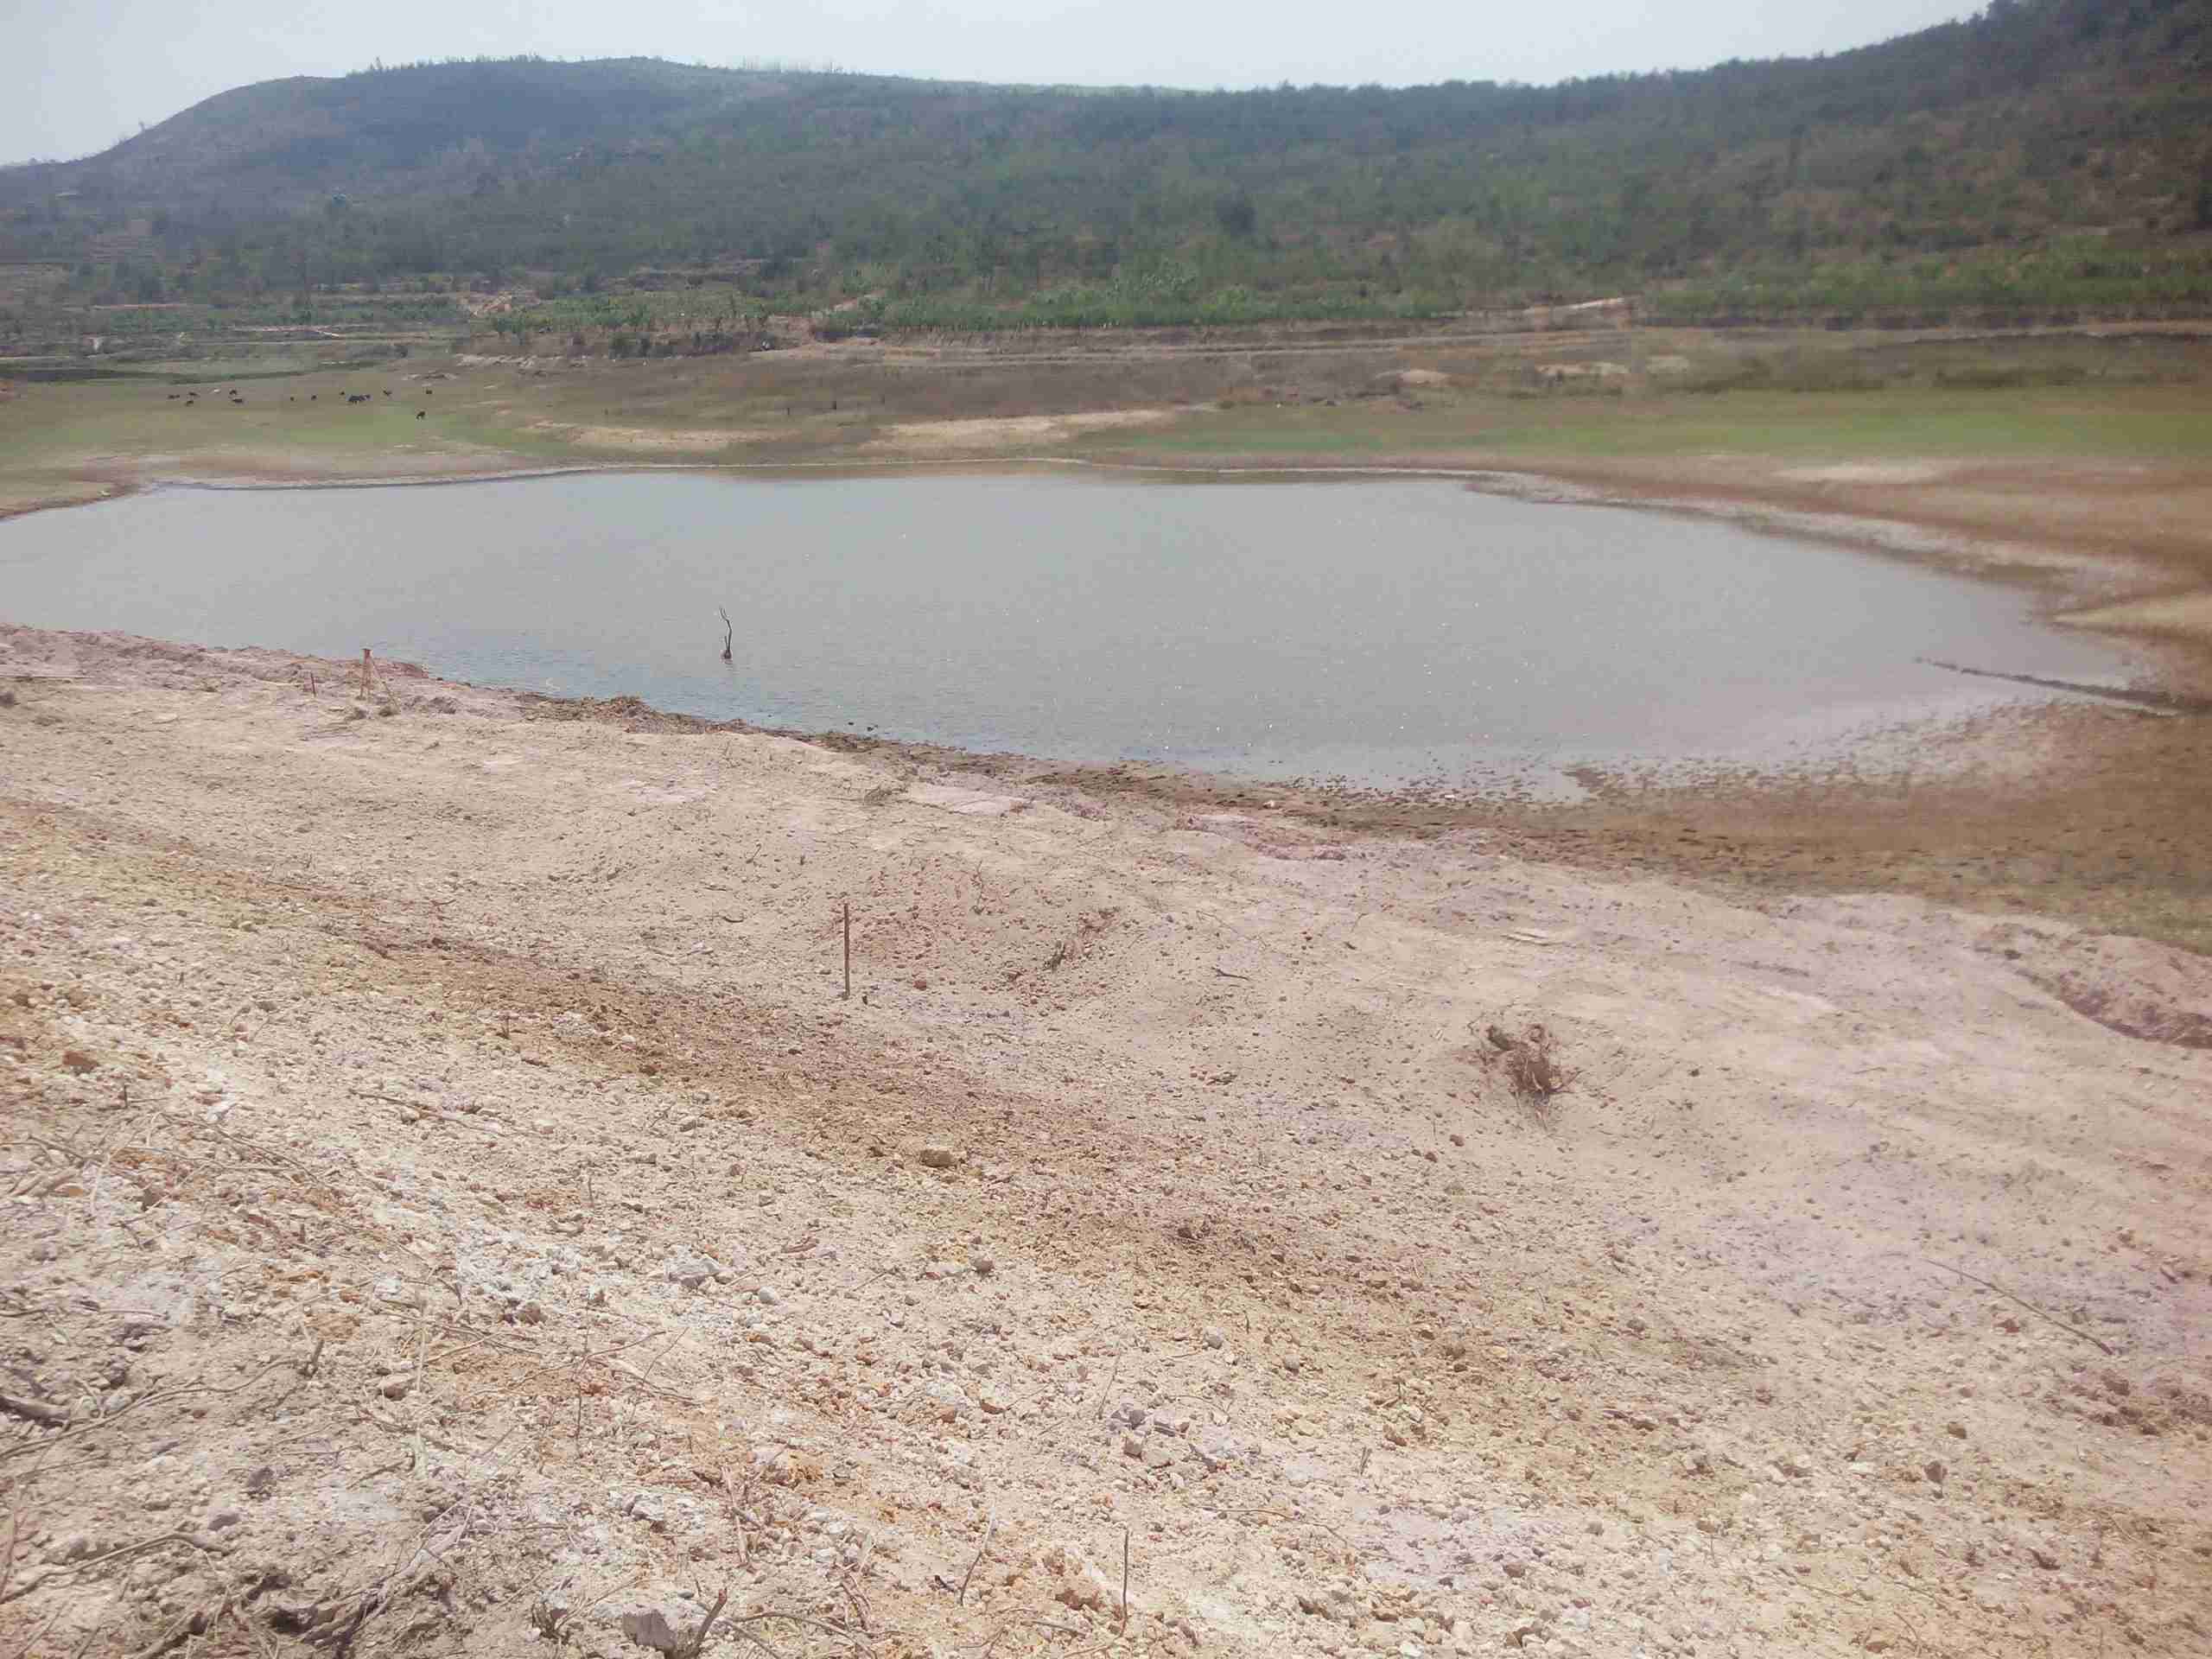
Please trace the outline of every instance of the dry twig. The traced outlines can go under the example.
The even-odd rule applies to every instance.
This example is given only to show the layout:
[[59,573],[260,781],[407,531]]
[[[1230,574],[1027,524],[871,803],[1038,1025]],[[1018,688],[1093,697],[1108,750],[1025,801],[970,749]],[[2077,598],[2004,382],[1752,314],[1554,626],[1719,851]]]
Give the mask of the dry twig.
[[38,1446],[56,1446],[111,1426],[124,1416],[145,1405],[193,1395],[228,1395],[245,1390],[276,1367],[297,1362],[280,1359],[270,1362],[240,1383],[228,1388],[200,1385],[160,1390],[137,1397],[109,1415],[70,1429],[48,1441],[0,1447],[1,1461]]
[[956,1605],[964,1605],[964,1595],[974,1573],[987,1550],[995,1529],[995,1515],[988,1518],[985,1533],[976,1554],[963,1580],[956,1598]]
[[1988,1280],[1942,1262],[1928,1258],[1919,1258],[1926,1264],[1954,1274],[1961,1278],[1982,1286],[2059,1328],[2090,1343],[2109,1357],[2117,1351],[2093,1334],[2057,1318],[2052,1314]]

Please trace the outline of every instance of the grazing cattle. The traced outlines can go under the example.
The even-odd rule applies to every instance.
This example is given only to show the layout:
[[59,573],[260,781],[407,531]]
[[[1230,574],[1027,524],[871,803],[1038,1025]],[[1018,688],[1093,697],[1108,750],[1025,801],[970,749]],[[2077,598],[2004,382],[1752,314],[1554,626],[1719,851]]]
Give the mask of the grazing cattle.
[[416,417],[418,421],[426,418],[426,415],[427,411],[417,410]]
[[383,395],[388,398],[393,395],[390,388],[384,389]]
[[318,401],[319,394],[310,394],[310,403]]

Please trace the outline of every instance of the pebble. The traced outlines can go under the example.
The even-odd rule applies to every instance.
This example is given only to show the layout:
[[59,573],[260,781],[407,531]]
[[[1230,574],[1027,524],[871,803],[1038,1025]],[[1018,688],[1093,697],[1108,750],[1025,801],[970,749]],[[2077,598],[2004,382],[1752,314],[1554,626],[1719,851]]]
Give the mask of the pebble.
[[1203,1330],[1201,1338],[1205,1346],[1210,1349],[1219,1350],[1224,1346],[1227,1339],[1225,1335],[1218,1327],[1208,1326]]
[[378,1392],[385,1398],[397,1401],[404,1397],[411,1389],[413,1380],[411,1376],[404,1375],[394,1375],[383,1377],[378,1384]]
[[939,1145],[927,1145],[919,1149],[916,1155],[918,1162],[927,1167],[939,1169],[953,1167],[960,1160],[959,1154],[952,1148]]

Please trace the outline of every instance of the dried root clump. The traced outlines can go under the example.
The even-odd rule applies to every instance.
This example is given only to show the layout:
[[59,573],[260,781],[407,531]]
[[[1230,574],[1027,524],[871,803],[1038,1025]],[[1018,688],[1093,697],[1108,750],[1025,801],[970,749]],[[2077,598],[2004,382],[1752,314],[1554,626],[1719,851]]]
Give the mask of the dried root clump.
[[1532,1022],[1515,1033],[1492,1022],[1485,1032],[1492,1051],[1487,1061],[1491,1068],[1501,1073],[1515,1096],[1540,1114],[1548,1111],[1558,1096],[1573,1090],[1581,1075],[1579,1068],[1567,1065],[1560,1055],[1556,1037],[1547,1026]]

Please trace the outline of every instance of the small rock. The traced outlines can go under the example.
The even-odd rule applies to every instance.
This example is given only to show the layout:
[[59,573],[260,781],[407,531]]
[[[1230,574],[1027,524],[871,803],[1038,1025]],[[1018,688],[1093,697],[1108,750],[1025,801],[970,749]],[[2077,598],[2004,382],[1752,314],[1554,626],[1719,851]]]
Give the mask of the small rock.
[[1964,1440],[1967,1436],[1967,1431],[1963,1424],[1954,1421],[1947,1424],[1947,1432],[1951,1437]]
[[970,1258],[969,1265],[972,1271],[980,1276],[988,1276],[995,1271],[995,1262],[994,1258],[987,1255],[977,1254]]
[[960,1155],[955,1149],[939,1145],[930,1145],[921,1147],[916,1155],[917,1161],[926,1167],[942,1169],[952,1167],[960,1161]]
[[80,1075],[97,1070],[98,1062],[82,1051],[72,1049],[65,1052],[62,1063],[67,1071]]
[[2037,1545],[2031,1545],[2029,1551],[2031,1557],[2038,1567],[2047,1571],[2056,1571],[2061,1567],[2061,1561],[2057,1555],[2048,1548]]
[[1142,1459],[1145,1451],[1145,1444],[1136,1434],[1126,1433],[1122,1437],[1121,1448],[1124,1456],[1135,1459]]
[[377,1386],[378,1391],[383,1397],[395,1401],[404,1398],[411,1389],[413,1380],[410,1375],[393,1375],[381,1378]]
[[1201,1340],[1206,1348],[1218,1350],[1224,1346],[1227,1339],[1225,1334],[1217,1327],[1208,1326],[1202,1331]]
[[534,1301],[523,1304],[517,1311],[517,1317],[522,1323],[534,1325],[543,1322],[544,1315],[542,1306]]
[[753,1294],[756,1300],[762,1305],[771,1306],[780,1306],[781,1297],[772,1287],[761,1286],[755,1288]]
[[947,1378],[935,1378],[923,1385],[922,1393],[933,1405],[937,1415],[948,1421],[965,1415],[972,1408],[973,1402],[959,1384]]
[[238,1525],[243,1518],[239,1511],[233,1510],[222,1510],[211,1514],[205,1523],[205,1529],[210,1532],[218,1532]]
[[1524,1577],[1528,1571],[1528,1563],[1516,1560],[1505,1561],[1503,1565],[1503,1571],[1509,1579],[1517,1580]]
[[1947,1465],[1940,1459],[1929,1459],[1923,1465],[1923,1473],[1929,1481],[1939,1485],[1946,1480],[1948,1472]]

